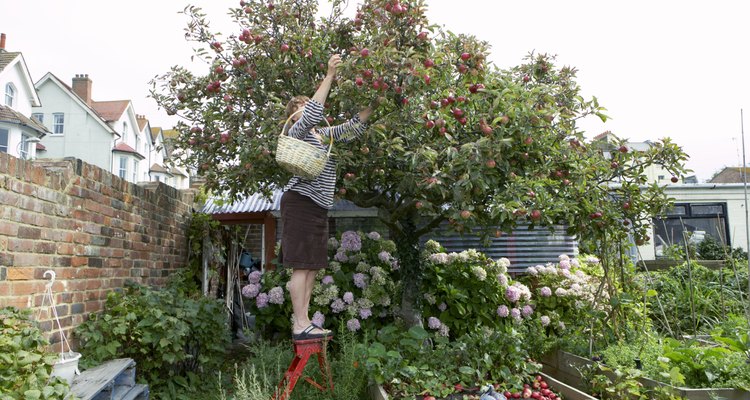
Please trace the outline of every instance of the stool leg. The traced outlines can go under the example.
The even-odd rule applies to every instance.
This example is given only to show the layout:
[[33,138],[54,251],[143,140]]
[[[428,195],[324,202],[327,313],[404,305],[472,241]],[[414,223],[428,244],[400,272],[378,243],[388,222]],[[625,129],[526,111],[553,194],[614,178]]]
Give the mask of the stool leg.
[[310,357],[309,353],[305,352],[301,355],[296,355],[289,367],[282,380],[277,388],[277,392],[271,399],[276,400],[276,396],[279,395],[278,400],[286,400],[292,392],[305,367],[307,362]]

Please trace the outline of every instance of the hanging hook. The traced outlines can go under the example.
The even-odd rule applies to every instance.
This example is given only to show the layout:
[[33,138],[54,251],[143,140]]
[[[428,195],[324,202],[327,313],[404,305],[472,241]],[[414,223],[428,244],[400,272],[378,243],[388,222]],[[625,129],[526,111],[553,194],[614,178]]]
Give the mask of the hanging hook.
[[48,274],[51,276],[50,281],[50,282],[46,284],[47,289],[51,289],[53,285],[56,278],[56,273],[52,270],[48,270],[44,272],[43,277],[47,278]]

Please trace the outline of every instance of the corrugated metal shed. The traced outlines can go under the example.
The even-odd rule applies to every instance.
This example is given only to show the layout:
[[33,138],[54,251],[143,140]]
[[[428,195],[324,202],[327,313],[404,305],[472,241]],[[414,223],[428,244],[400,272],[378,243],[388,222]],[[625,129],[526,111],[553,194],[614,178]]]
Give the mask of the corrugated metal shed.
[[510,272],[521,272],[528,267],[551,262],[557,262],[559,255],[564,254],[571,256],[578,254],[578,243],[575,237],[567,234],[564,226],[555,226],[552,232],[546,227],[537,227],[531,230],[526,226],[520,226],[510,235],[504,235],[499,238],[492,237],[488,246],[483,246],[477,229],[477,234],[460,236],[447,230],[448,224],[442,226],[430,236],[437,241],[449,252],[458,252],[473,248],[484,253],[489,257],[495,259],[506,257],[511,261]]
[[[208,214],[233,214],[244,213],[265,212],[269,211],[276,212],[280,210],[280,201],[283,194],[282,190],[274,190],[270,200],[261,194],[254,194],[248,197],[232,203],[226,203],[222,199],[214,197],[208,199],[201,212]],[[353,203],[347,200],[336,200],[331,211],[337,216],[342,216],[350,214],[356,214],[362,216],[377,216],[377,208],[360,208]]]
[[245,213],[256,212],[275,211],[280,209],[280,200],[283,193],[279,190],[273,192],[270,200],[263,195],[258,193],[232,203],[227,203],[220,198],[212,197],[208,199],[201,212],[208,214],[224,214]]

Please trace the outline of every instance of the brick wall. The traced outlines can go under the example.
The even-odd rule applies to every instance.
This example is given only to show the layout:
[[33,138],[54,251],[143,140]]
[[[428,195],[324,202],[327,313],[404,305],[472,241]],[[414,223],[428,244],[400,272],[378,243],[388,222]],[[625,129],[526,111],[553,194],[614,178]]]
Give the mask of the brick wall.
[[[108,293],[123,286],[126,281],[131,280],[154,286],[164,285],[170,273],[186,265],[187,247],[186,229],[192,210],[193,192],[177,190],[162,183],[132,184],[102,169],[75,159],[24,161],[0,152],[0,307],[11,305],[21,308],[37,308],[41,305],[47,280],[42,276],[48,268],[56,273],[57,279],[53,288],[63,329],[69,330],[82,322],[88,313],[101,310]],[[43,311],[40,316],[43,329],[50,331],[52,322]],[[60,339],[53,333],[50,340],[54,343]]]

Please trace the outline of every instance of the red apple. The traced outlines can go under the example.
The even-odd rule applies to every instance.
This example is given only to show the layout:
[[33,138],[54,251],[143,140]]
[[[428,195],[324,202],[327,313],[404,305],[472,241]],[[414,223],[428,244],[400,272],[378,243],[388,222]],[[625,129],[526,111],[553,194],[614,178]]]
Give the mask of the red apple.
[[467,210],[462,210],[460,213],[461,218],[466,219],[470,218],[471,216],[471,212]]
[[415,204],[415,208],[417,209],[421,209],[423,207],[423,203],[421,201],[417,201]]
[[679,178],[675,176],[672,176],[671,178],[671,182],[674,183],[675,183],[679,182]]
[[615,161],[613,161],[612,163],[611,161],[610,167],[613,169],[617,169],[619,167],[619,163]]
[[426,83],[428,86],[431,82],[431,77],[429,75],[425,75],[424,78],[425,85]]
[[214,68],[214,72],[217,74],[223,74],[225,71],[223,66],[219,65],[218,65]]
[[202,128],[198,126],[192,126],[190,130],[191,133],[200,133],[202,132]]
[[624,210],[628,210],[632,207],[631,206],[630,202],[624,202],[622,206],[622,207]]
[[421,31],[417,36],[418,39],[421,40],[426,40],[428,36],[428,32],[424,31]]
[[285,43],[280,46],[280,50],[283,54],[284,53],[289,51],[289,45]]
[[458,108],[454,108],[452,111],[452,113],[455,118],[460,118],[464,115],[464,111]]
[[365,48],[364,48],[360,51],[360,55],[364,58],[368,57],[370,53],[369,49]]
[[539,220],[541,217],[541,211],[536,209],[530,213],[530,218],[535,221]]
[[430,103],[430,108],[435,109],[439,107],[440,105],[441,104],[437,101],[433,100]]
[[368,70],[364,70],[362,73],[365,78],[369,78],[372,77],[373,74],[372,70],[366,69]]
[[431,129],[434,128],[435,124],[434,121],[430,120],[426,122],[425,125],[427,129]]
[[426,68],[430,68],[434,66],[434,61],[431,59],[425,59],[423,63],[424,67]]
[[486,166],[489,168],[495,168],[496,164],[496,161],[492,159],[486,161]]
[[468,67],[464,64],[460,64],[458,67],[458,69],[459,73],[463,74],[467,72],[468,71]]
[[524,83],[526,83],[530,81],[530,76],[528,75],[524,75],[522,79]]
[[351,180],[355,178],[355,174],[350,172],[344,175],[344,179]]
[[409,99],[405,97],[403,98],[402,98],[401,102],[403,105],[407,105],[409,103]]
[[524,139],[524,144],[529,145],[531,145],[533,142],[533,138],[530,136],[529,136]]
[[269,11],[273,11],[275,7],[274,4],[269,2],[267,5],[267,7]]
[[621,146],[620,146],[618,150],[619,150],[619,152],[623,153],[627,153],[629,149],[628,148],[627,146],[623,145]]
[[326,118],[327,122],[330,124],[332,124],[334,121],[333,117],[329,116],[327,117]]
[[338,191],[339,195],[345,195],[347,191],[345,188],[340,188]]
[[505,125],[509,123],[510,119],[507,115],[502,115],[504,116],[501,116],[499,122],[501,123],[499,124]]
[[461,125],[465,125],[467,123],[467,119],[464,117],[462,117],[458,119],[458,121]]
[[363,79],[361,77],[357,77],[356,79],[355,77],[355,84],[358,86],[362,86],[363,84]]
[[465,52],[461,54],[460,57],[463,61],[467,61],[472,56],[469,53]]

